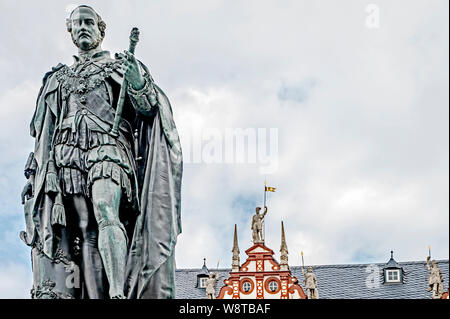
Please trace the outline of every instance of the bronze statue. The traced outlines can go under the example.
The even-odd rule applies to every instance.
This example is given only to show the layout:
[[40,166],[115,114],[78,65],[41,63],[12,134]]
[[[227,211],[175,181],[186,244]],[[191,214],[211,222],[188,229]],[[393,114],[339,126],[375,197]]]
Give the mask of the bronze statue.
[[134,49],[138,40],[138,30],[133,28],[129,51],[112,56],[101,48],[107,25],[93,8],[83,5],[74,9],[67,20],[67,29],[79,51],[71,66],[59,64],[44,76],[30,128],[36,142],[34,152],[30,154],[25,170],[28,181],[22,194],[22,200],[25,205],[26,231],[21,233],[22,240],[31,247],[34,282],[31,297],[82,298],[174,298],[174,252],[177,236],[181,232],[180,197],[182,170],[182,151],[168,98],[155,83],[147,67],[134,57]]
[[427,291],[432,291],[432,298],[435,299],[439,299],[441,298],[444,291],[443,286],[443,277],[440,269],[435,259],[431,261],[431,267],[430,264],[430,256],[427,256],[427,268],[430,272],[429,278],[428,279],[428,283],[429,287],[428,287]]
[[262,223],[264,218],[268,211],[267,205],[266,207],[265,205],[265,209],[263,214],[260,214],[261,207],[256,207],[255,211],[256,211],[252,218],[252,223],[251,227],[252,231],[253,243],[255,244],[264,242],[263,231],[263,225]]
[[304,267],[302,267],[302,272],[305,278],[304,281],[305,287],[307,291],[307,295],[308,299],[319,299],[319,296],[317,284],[317,280],[316,275],[312,272],[312,268],[313,267],[309,266],[307,267],[307,271],[305,274]]

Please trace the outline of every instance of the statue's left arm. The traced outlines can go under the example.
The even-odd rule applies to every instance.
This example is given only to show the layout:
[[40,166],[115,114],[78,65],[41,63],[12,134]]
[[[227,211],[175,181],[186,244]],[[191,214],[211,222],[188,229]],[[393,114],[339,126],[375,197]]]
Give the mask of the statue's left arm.
[[157,95],[153,80],[149,74],[145,73],[144,76],[144,86],[139,90],[134,89],[132,85],[128,85],[128,94],[134,108],[140,115],[147,116],[152,116],[157,108]]
[[127,93],[135,110],[141,115],[146,116],[152,116],[157,108],[157,93],[153,79],[146,68],[144,68],[142,63],[135,58],[134,55],[127,51],[125,51],[125,55],[121,54],[119,55],[123,60],[123,71],[125,72],[125,76],[128,82]]

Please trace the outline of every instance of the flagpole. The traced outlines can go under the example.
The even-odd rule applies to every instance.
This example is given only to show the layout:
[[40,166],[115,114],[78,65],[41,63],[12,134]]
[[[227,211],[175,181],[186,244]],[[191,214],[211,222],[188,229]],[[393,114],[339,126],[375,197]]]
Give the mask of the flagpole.
[[[263,212],[265,212],[266,202],[266,186],[267,184],[265,179],[264,184],[264,203]],[[265,246],[265,216],[263,219],[263,243]]]
[[264,187],[264,206],[263,209],[266,205],[266,187]]

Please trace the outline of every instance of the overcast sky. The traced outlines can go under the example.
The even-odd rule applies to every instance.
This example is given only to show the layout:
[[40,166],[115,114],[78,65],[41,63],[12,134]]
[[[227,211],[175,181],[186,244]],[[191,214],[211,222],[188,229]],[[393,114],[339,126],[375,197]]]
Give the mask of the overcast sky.
[[[269,212],[266,218],[266,244],[279,255],[281,220],[285,223],[290,265],[300,265],[300,250],[304,250],[306,264],[327,264],[387,262],[390,250],[394,250],[397,261],[424,260],[431,244],[433,259],[448,259],[449,251],[449,90],[448,1],[327,1],[323,0],[241,1],[198,0],[184,1],[83,1],[97,9],[107,24],[106,38],[102,47],[114,53],[127,49],[130,27],[139,26],[142,36],[135,53],[150,69],[155,80],[171,100],[183,148],[190,153],[193,132],[214,129],[220,134],[227,128],[278,128],[278,170],[262,176],[259,164],[186,163],[182,191],[182,210],[183,232],[177,245],[176,260],[178,268],[201,267],[205,257],[209,266],[230,267],[233,229],[237,223],[242,262],[251,243],[250,221],[256,205],[262,205],[264,177],[277,191],[268,195]],[[19,196],[24,184],[23,167],[33,144],[28,128],[43,75],[59,62],[69,64],[76,51],[65,28],[65,19],[76,1],[22,1],[0,0],[0,39],[0,229],[0,297],[28,297],[31,286],[30,249],[20,242],[18,235],[25,225]],[[377,4],[379,11],[378,27],[373,11],[366,12],[369,3]]]

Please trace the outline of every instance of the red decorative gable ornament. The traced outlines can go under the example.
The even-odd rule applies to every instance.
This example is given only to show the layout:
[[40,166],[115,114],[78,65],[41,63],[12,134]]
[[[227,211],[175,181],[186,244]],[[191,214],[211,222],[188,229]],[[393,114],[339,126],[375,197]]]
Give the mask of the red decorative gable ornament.
[[228,279],[224,280],[224,285],[221,289],[217,299],[306,299],[306,296],[296,277],[293,277],[289,268],[283,270],[279,263],[275,260],[273,251],[260,242],[245,251],[248,256],[247,260],[239,267],[239,271],[231,271]]

